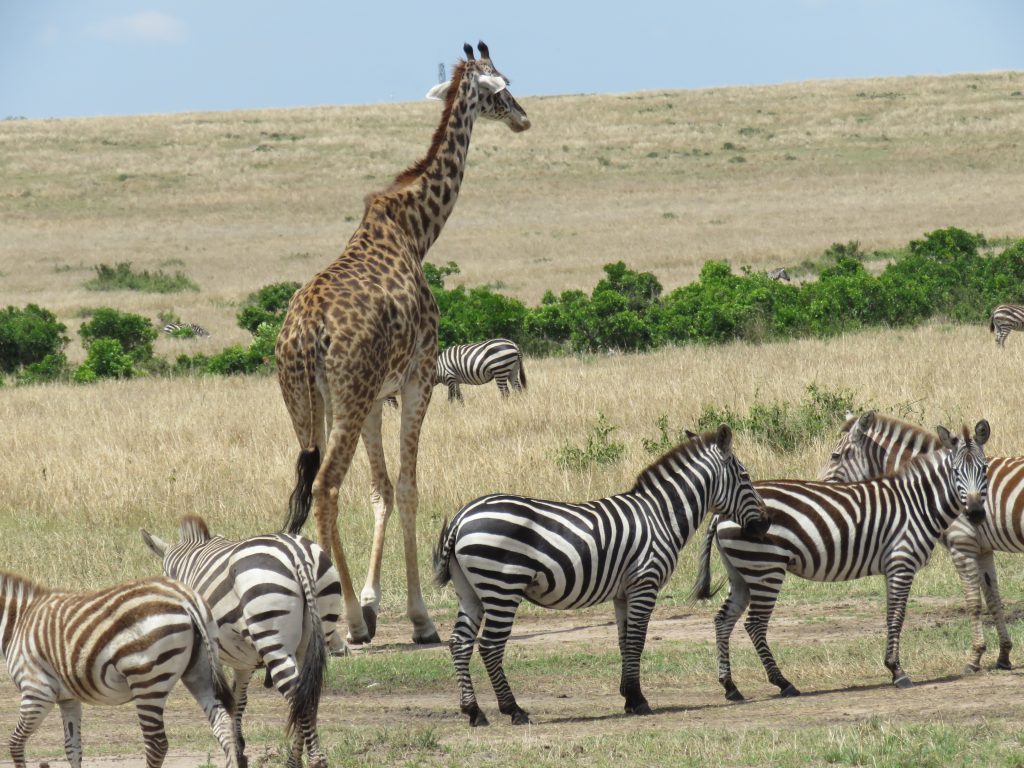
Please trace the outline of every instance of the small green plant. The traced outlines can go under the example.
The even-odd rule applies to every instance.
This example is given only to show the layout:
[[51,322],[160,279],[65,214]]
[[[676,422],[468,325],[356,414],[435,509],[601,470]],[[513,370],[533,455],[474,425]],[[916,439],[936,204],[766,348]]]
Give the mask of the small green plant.
[[192,327],[188,325],[183,325],[171,331],[168,335],[173,338],[186,339],[196,338],[198,335]]
[[73,380],[79,383],[90,383],[101,378],[132,378],[137,372],[133,365],[133,358],[123,350],[120,342],[113,338],[97,338],[91,343],[85,362],[74,371]]
[[15,380],[18,385],[26,385],[58,381],[66,378],[68,374],[68,364],[67,359],[63,352],[55,352],[44,357],[41,361],[27,365],[17,372]]
[[136,272],[132,269],[131,262],[121,262],[112,266],[104,264],[95,265],[96,277],[84,284],[87,289],[99,291],[128,290],[156,293],[172,293],[186,291],[199,291],[199,286],[180,270],[171,275],[159,270],[152,273],[147,270]]
[[610,440],[610,436],[618,427],[609,423],[603,413],[599,412],[597,420],[588,436],[586,448],[580,448],[567,443],[556,452],[556,463],[561,469],[579,472],[584,471],[594,464],[605,465],[614,463],[620,459],[626,449],[624,444]]
[[658,456],[664,454],[681,443],[686,437],[686,430],[681,428],[673,432],[669,427],[669,417],[663,413],[657,420],[656,425],[660,435],[655,439],[643,438],[641,442],[645,451],[651,455]]
[[61,353],[69,340],[65,334],[66,326],[58,321],[53,313],[34,304],[29,304],[23,310],[11,305],[0,311],[0,371],[7,373],[14,373],[18,368],[40,362],[48,356]]

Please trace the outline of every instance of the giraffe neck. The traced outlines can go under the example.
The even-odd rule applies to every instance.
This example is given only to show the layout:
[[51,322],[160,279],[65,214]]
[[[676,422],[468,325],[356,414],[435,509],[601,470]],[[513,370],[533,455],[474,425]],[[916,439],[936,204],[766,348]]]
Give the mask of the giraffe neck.
[[421,261],[440,234],[455,205],[462,182],[472,129],[479,112],[480,98],[476,73],[463,64],[456,67],[440,124],[435,133],[426,157],[397,177],[391,188],[382,195],[389,217],[396,221],[409,236],[418,257]]

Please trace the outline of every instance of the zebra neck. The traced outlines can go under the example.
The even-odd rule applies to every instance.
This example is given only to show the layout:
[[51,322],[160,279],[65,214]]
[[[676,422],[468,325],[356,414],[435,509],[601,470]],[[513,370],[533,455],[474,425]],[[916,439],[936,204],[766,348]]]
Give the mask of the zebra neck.
[[952,453],[943,449],[934,452],[923,454],[907,464],[895,478],[911,490],[913,497],[926,502],[921,512],[921,522],[938,536],[963,511],[952,481]]
[[11,574],[0,573],[0,656],[6,657],[6,649],[17,622],[19,615],[31,604],[38,595],[47,591],[26,579]]
[[678,473],[660,472],[652,473],[643,479],[634,490],[633,494],[643,497],[653,508],[672,536],[676,547],[681,550],[706,515],[710,507],[710,491],[700,475],[695,475],[684,480]]

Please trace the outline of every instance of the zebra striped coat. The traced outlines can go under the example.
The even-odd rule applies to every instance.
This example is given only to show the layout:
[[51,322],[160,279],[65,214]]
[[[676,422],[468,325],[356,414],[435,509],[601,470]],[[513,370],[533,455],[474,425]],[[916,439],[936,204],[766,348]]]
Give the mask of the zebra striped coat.
[[[942,542],[947,548],[960,579],[972,627],[972,648],[964,671],[980,672],[982,657],[986,649],[982,619],[982,593],[996,625],[1000,647],[996,666],[1001,669],[1011,669],[1010,655],[1012,644],[1008,631],[995,568],[994,551],[1024,553],[1024,457],[994,457],[989,460],[987,473],[989,488],[985,520],[975,525],[963,516],[958,517],[943,534]],[[942,445],[936,436],[916,426],[869,411],[856,418],[851,417],[822,474],[828,482],[848,482],[873,478],[892,473],[915,456],[936,450]]]
[[209,337],[211,333],[198,324],[190,323],[169,322],[161,329],[163,333],[172,334],[176,331],[186,330],[196,337]]
[[995,341],[999,347],[1004,347],[1006,338],[1012,330],[1024,330],[1024,306],[1013,304],[1001,304],[994,308],[990,316],[990,330],[995,336]]
[[9,742],[15,768],[26,768],[25,743],[57,702],[64,722],[65,752],[71,768],[81,768],[81,704],[117,705],[133,701],[144,737],[147,768],[159,768],[169,748],[162,718],[167,699],[179,678],[200,704],[231,766],[245,765],[238,760],[229,720],[233,705],[231,693],[219,665],[216,626],[208,607],[194,590],[169,578],[153,578],[86,593],[55,592],[13,574],[0,572],[0,654],[6,658],[8,671],[21,694],[19,720]]
[[504,495],[485,496],[467,505],[442,530],[434,555],[435,580],[440,586],[451,579],[458,595],[459,611],[449,644],[461,690],[460,707],[474,726],[488,724],[474,694],[469,668],[475,638],[480,634],[479,649],[503,714],[510,715],[514,724],[529,723],[528,714],[517,705],[502,668],[503,655],[518,605],[524,600],[552,609],[581,608],[609,600],[614,602],[622,666],[620,686],[627,713],[650,714],[651,710],[640,689],[639,662],[656,596],[674,571],[680,551],[709,510],[725,514],[753,533],[767,529],[762,505],[742,464],[731,451],[732,432],[724,424],[716,433],[692,437],[642,472],[631,491],[603,499],[576,504]]
[[753,540],[728,520],[709,530],[701,560],[696,597],[710,597],[710,537],[715,535],[729,579],[730,593],[714,619],[720,679],[729,700],[744,700],[731,677],[728,640],[742,612],[750,606],[745,626],[771,682],[779,687],[784,697],[800,693],[781,673],[767,643],[768,624],[786,572],[817,581],[844,581],[872,575],[885,575],[887,602],[887,638],[885,664],[898,688],[912,685],[899,662],[899,643],[908,595],[916,572],[926,564],[941,534],[965,507],[973,520],[982,518],[987,494],[986,461],[982,446],[989,436],[988,422],[980,421],[972,439],[966,431],[957,439],[940,427],[943,448],[906,464],[899,474],[854,484],[831,484],[795,481],[760,482],[755,485],[770,513],[770,534],[760,541]]
[[143,530],[142,537],[149,549],[162,558],[165,573],[196,588],[211,606],[219,634],[221,660],[234,670],[235,715],[233,724],[240,755],[245,751],[241,727],[251,674],[257,667],[266,666],[269,680],[290,703],[288,730],[296,728],[288,768],[301,768],[304,747],[311,767],[326,766],[326,758],[320,746],[316,723],[322,681],[326,666],[325,638],[330,647],[341,651],[347,647],[335,628],[342,609],[340,579],[327,554],[316,544],[300,536],[285,533],[257,536],[239,542],[211,536],[203,519],[189,515],[181,520],[179,543],[169,544]]
[[522,354],[517,345],[508,339],[493,339],[481,342],[448,347],[438,355],[434,384],[445,384],[448,388],[448,401],[463,401],[460,384],[482,385],[494,379],[503,398],[509,396],[509,387],[518,391],[526,391],[527,383]]

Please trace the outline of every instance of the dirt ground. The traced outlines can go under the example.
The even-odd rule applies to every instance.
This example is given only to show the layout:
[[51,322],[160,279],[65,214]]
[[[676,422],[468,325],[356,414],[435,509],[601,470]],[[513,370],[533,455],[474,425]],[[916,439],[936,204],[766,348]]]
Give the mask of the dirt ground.
[[[498,712],[487,680],[476,681],[481,703],[493,723],[488,729],[471,729],[457,710],[457,690],[453,679],[450,692],[367,691],[359,696],[327,694],[320,707],[321,726],[432,728],[442,744],[513,742],[555,743],[562,739],[671,728],[784,727],[846,725],[896,715],[901,724],[1007,719],[1019,722],[1024,716],[1024,671],[988,672],[962,678],[957,667],[941,679],[918,679],[911,690],[896,690],[881,665],[883,649],[882,618],[875,609],[850,600],[830,607],[831,619],[822,623],[820,609],[786,605],[772,623],[772,638],[777,647],[808,639],[808,624],[813,622],[815,643],[863,634],[879,637],[879,672],[876,684],[816,689],[811,681],[796,681],[804,694],[794,699],[781,699],[761,675],[744,674],[740,683],[749,703],[739,705],[726,702],[711,670],[700,688],[645,688],[656,714],[648,718],[625,717],[617,690],[561,691],[553,683],[547,692],[517,688],[520,703],[529,711],[534,724],[524,728],[513,727]],[[529,614],[519,617],[512,643],[541,650],[569,643],[615,648],[615,629],[607,611],[599,607],[586,612]],[[86,707],[82,722],[87,765],[132,768],[142,767],[140,730],[128,708]],[[224,762],[219,754],[174,749],[175,732],[201,732],[206,726],[196,704],[180,689],[173,697],[166,717],[172,750],[165,764],[169,768],[188,768]],[[649,648],[668,640],[706,642],[709,638],[708,614],[659,607],[649,631]],[[246,714],[247,732],[275,733],[285,719],[283,700],[254,681]],[[355,650],[354,654],[448,654],[445,646],[417,647],[408,642],[408,626],[398,621],[381,625],[374,643]],[[29,743],[29,764],[55,768],[66,763],[60,755],[62,740],[59,714],[54,711]],[[959,607],[950,601],[922,599],[909,622],[924,624],[948,620]],[[0,688],[0,738],[6,739],[16,721],[17,695],[5,673]],[[254,768],[282,762],[274,747],[251,737],[246,751]],[[134,744],[140,745],[137,754],[114,756],[110,753],[130,753]],[[749,643],[737,633],[733,643]],[[443,637],[451,627],[439,626]],[[990,665],[995,655],[990,651],[986,658]]]

